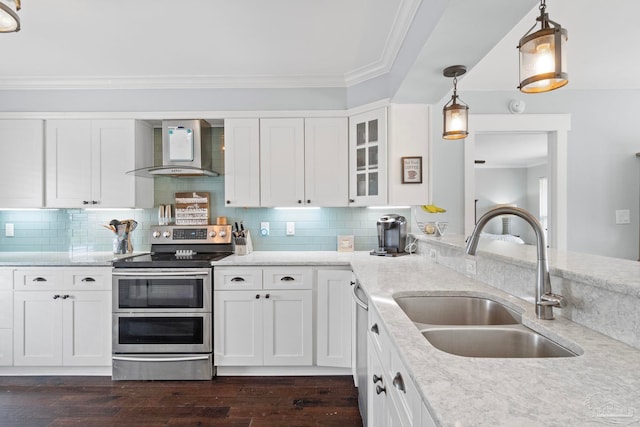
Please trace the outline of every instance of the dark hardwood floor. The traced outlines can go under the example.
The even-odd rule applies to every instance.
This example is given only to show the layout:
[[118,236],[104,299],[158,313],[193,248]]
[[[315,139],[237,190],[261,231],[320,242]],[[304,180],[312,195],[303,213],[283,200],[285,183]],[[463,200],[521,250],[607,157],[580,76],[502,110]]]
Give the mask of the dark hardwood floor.
[[357,403],[357,391],[350,376],[321,376],[317,377],[217,377],[211,381],[113,381],[108,377],[0,377],[0,427],[72,426],[95,427],[104,426],[137,426],[141,427],[174,426],[269,427],[292,426],[335,426],[346,427],[362,425]]

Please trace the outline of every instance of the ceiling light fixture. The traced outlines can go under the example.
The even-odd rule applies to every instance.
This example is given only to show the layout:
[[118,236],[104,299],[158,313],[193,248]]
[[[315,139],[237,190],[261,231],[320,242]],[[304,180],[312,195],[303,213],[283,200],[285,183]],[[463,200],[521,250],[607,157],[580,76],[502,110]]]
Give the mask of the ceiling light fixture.
[[20,20],[17,12],[21,7],[21,0],[0,0],[0,33],[16,32],[20,30]]
[[468,137],[468,112],[469,108],[467,104],[460,100],[457,95],[457,77],[466,74],[466,67],[463,65],[455,65],[443,69],[443,75],[449,78],[453,78],[453,94],[451,99],[443,108],[444,123],[443,130],[443,138],[449,140],[454,140]]
[[[568,38],[568,32],[557,23],[551,20],[546,12],[546,0],[542,0],[539,8],[540,14],[535,23],[520,40],[518,45],[520,60],[520,84],[518,88],[525,93],[538,93],[550,91],[562,87],[568,83],[568,77],[565,45]],[[531,33],[539,21],[541,27],[538,31]]]

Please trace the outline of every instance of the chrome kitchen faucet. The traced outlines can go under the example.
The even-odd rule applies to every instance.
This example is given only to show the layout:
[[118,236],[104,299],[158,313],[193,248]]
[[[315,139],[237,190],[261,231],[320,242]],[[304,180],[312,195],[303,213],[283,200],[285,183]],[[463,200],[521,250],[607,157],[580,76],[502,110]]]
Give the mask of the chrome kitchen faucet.
[[539,221],[530,213],[523,209],[515,207],[499,207],[491,210],[484,214],[478,221],[471,235],[468,240],[465,252],[468,255],[475,255],[481,231],[490,219],[503,215],[514,215],[519,217],[526,221],[533,229],[536,235],[537,255],[537,270],[536,274],[535,307],[536,314],[539,319],[550,320],[554,318],[553,313],[553,307],[564,307],[568,304],[562,296],[552,293],[551,288],[549,270],[548,266],[546,241],[542,227]]

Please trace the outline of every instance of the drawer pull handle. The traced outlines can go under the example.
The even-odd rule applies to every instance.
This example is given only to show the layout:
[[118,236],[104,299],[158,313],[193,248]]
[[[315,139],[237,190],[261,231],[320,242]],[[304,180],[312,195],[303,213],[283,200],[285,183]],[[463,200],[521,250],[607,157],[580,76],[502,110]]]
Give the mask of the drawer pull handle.
[[229,281],[234,282],[244,282],[245,280],[244,278],[240,277],[234,277]]
[[96,280],[92,277],[86,277],[80,280],[83,282],[96,282]]
[[295,278],[294,278],[290,276],[285,276],[280,279],[282,281],[295,281]]
[[386,395],[386,388],[379,385],[377,385],[376,388],[376,393],[379,395],[384,392]]
[[374,384],[376,384],[378,382],[382,382],[383,379],[382,376],[379,376],[375,374],[373,374],[373,378],[372,379]]
[[406,390],[404,381],[402,376],[400,372],[397,372],[392,382],[394,386],[395,387],[406,394]]
[[66,294],[62,296],[62,299],[67,299],[71,296],[67,294]]
[[57,294],[53,296],[54,301],[56,299],[62,298],[61,297],[61,296]]
[[379,328],[377,324],[378,323],[376,323],[371,326],[371,331],[376,334],[379,335]]
[[37,277],[31,280],[34,282],[45,282],[48,280],[45,278],[41,277]]

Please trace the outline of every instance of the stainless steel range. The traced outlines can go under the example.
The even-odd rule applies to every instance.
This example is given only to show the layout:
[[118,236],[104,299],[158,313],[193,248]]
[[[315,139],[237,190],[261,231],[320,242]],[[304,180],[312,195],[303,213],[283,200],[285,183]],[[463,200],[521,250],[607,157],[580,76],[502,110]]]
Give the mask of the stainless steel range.
[[208,225],[204,226],[158,226],[151,229],[151,253],[115,261],[113,273],[113,367],[112,376],[114,380],[210,380],[213,375],[212,348],[212,262],[232,254],[231,225]]

